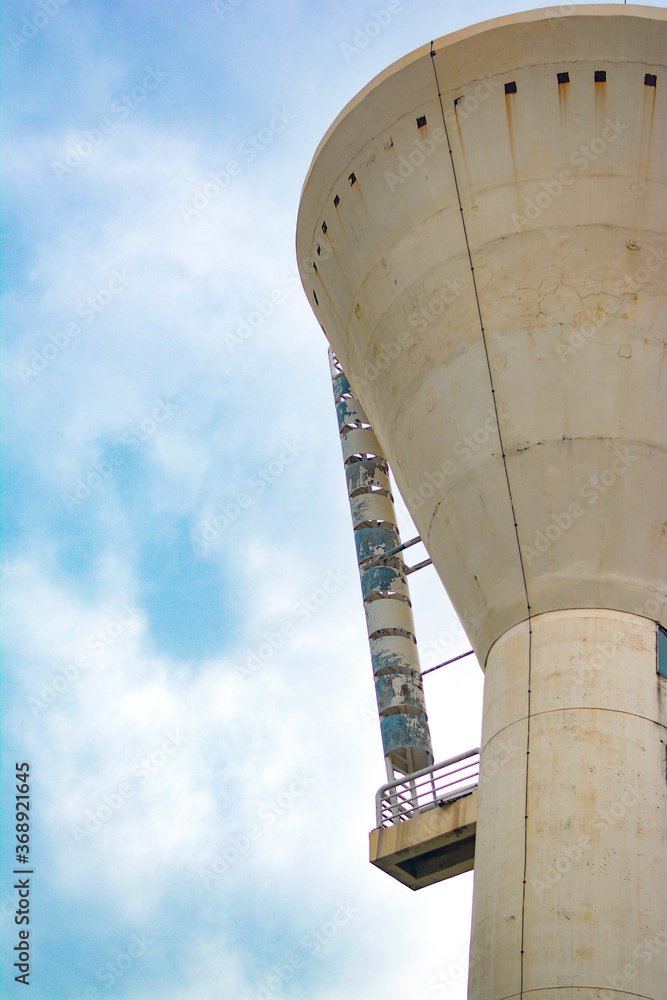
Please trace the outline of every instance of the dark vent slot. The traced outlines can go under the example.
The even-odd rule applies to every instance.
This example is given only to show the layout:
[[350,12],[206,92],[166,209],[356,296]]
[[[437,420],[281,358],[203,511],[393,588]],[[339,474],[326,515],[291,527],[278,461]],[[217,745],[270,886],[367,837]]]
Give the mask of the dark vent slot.
[[558,84],[570,83],[569,72],[561,72],[557,74]]
[[338,206],[340,202],[340,197],[337,195],[336,194],[333,201],[334,207],[338,207]]
[[645,74],[644,83],[647,86],[656,87],[657,81],[657,76],[652,74]]
[[321,227],[323,234],[326,234],[328,226],[324,220]]
[[314,302],[315,300],[316,305],[319,305],[318,299],[315,291],[313,289],[312,295],[313,293]]
[[594,82],[598,83],[599,82],[606,82],[607,75],[605,70],[599,70],[594,72]]
[[417,127],[421,128],[427,125],[427,120],[425,116],[421,116],[416,119]]
[[348,179],[351,187],[356,181],[356,177],[354,173],[351,173]]
[[515,81],[505,83],[505,94],[517,93],[517,85]]

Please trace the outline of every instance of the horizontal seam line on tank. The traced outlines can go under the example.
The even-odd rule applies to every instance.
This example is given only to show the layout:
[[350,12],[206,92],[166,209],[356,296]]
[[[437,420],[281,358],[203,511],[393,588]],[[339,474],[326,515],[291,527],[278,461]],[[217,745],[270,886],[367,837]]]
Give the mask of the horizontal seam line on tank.
[[[531,718],[541,715],[552,714],[556,712],[577,711],[595,711],[612,712],[629,716],[656,724],[667,731],[667,725],[659,720],[618,709],[595,707],[597,706],[577,706],[568,708],[558,708],[550,709],[534,712],[531,711]],[[497,731],[481,748],[481,754],[485,750],[496,737],[513,726],[527,720],[529,716],[523,716],[518,719],[508,724]]]
[[[525,63],[518,67],[513,64],[506,69],[497,69],[494,73],[479,77],[474,82],[482,81],[495,77],[518,72],[518,70],[540,70],[546,67],[547,69],[565,64],[582,68],[595,65],[599,60],[590,58],[583,58],[575,59],[567,58],[562,60],[543,61],[536,63]],[[617,60],[605,58],[605,65],[613,65],[619,67],[652,66],[662,67],[665,62],[655,62],[643,59],[638,59],[631,61],[621,59]],[[445,45],[440,48],[434,48],[435,55],[448,53],[449,45]],[[650,20],[662,23],[663,19],[657,17]],[[544,8],[545,12],[550,8]],[[543,76],[548,77],[547,72]],[[662,10],[657,7],[653,9]]]
[[[342,179],[351,168],[353,163],[357,160],[354,156],[346,165],[340,176],[332,186],[328,189],[327,194],[322,203],[321,210],[318,217],[324,216],[335,192],[340,185]],[[583,223],[570,227],[576,229],[587,229],[592,227],[615,230],[619,227],[614,224],[608,223]],[[363,149],[371,143],[379,140],[387,134],[392,126],[388,126],[386,129],[373,136],[362,148]],[[663,233],[658,230],[647,229],[642,232],[658,239],[664,238]],[[507,184],[499,184],[489,188],[490,191],[502,190],[513,187],[513,184],[505,183]],[[424,106],[421,104],[405,114],[400,119],[396,119],[393,125],[410,116],[417,110]],[[316,243],[319,238],[318,234],[320,226],[316,223],[312,234],[311,243]],[[603,173],[597,174],[591,173],[587,173],[585,177],[589,179],[597,177],[608,177],[609,173]],[[552,178],[550,174],[543,177],[536,175],[530,179],[536,182],[542,179],[548,180]],[[554,228],[545,225],[543,226],[534,227],[534,232],[539,232],[545,229]],[[441,214],[446,210],[441,208],[431,216],[427,217],[429,219]],[[491,243],[498,243],[505,239],[507,236],[499,236]],[[621,178],[623,175],[620,171],[612,176]],[[661,182],[656,180],[654,183],[659,187]],[[513,231],[507,235],[515,236],[516,235]],[[564,279],[560,284],[569,284]],[[656,65],[658,64],[647,63],[641,65]],[[484,77],[479,79],[483,82],[488,77]],[[443,147],[445,154],[447,149]],[[653,284],[650,280],[647,284]]]
[[638,439],[620,438],[600,435],[576,436],[575,437],[569,436],[558,438],[551,438],[531,443],[528,447],[535,447],[547,444],[563,444],[569,442],[605,442],[618,443],[620,447],[625,446],[637,445],[656,448],[660,450],[665,450],[661,442],[652,443],[643,439]]
[[[569,441],[580,441],[596,442],[603,440],[617,440],[615,439],[583,438],[576,439],[554,439],[553,441],[532,443],[520,448],[510,446],[505,449],[504,457],[500,451],[492,452],[484,462],[495,462],[499,464],[508,457],[513,458],[524,454],[532,449],[545,444],[550,445],[565,444]],[[479,467],[472,465],[461,472],[460,476],[452,475],[450,479],[451,484],[462,483],[469,479],[473,479],[479,474]],[[659,454],[663,453],[667,454],[667,449],[660,445],[646,444],[638,442],[630,442],[630,445],[637,444],[651,449]],[[428,538],[437,513],[445,498],[439,500],[430,519],[426,534]],[[574,503],[581,501],[582,494],[580,493],[570,499]],[[633,455],[632,460],[640,460],[643,456]],[[580,486],[592,485],[587,479]],[[577,610],[572,608],[554,609],[555,610]],[[621,478],[626,474],[624,473],[616,473]],[[616,457],[622,460],[624,456],[618,454]],[[644,615],[637,615],[637,617],[647,617]],[[627,614],[634,614],[632,611]]]
[[[592,608],[570,607],[560,607],[539,611],[529,617],[531,622],[542,616],[563,613],[584,612],[584,617],[595,619],[600,618],[599,611],[616,615],[637,618],[649,623],[645,626],[636,626],[640,628],[647,628],[654,627],[659,623],[657,619],[638,612],[632,612],[615,608]],[[525,618],[508,627],[493,641],[486,654],[485,663],[496,644],[511,630],[527,623],[529,619]],[[663,603],[667,600],[667,596],[663,599]]]
[[[518,67],[514,65],[508,65],[507,69],[499,68],[492,73],[477,77],[475,79],[446,91],[442,91],[442,96],[473,85],[477,83],[511,74],[517,74],[521,71],[549,70],[553,67],[560,67],[564,64],[583,69],[594,66],[598,60],[589,58],[573,59],[567,58],[548,62],[544,61],[536,63],[525,63]],[[654,66],[660,68],[664,67],[664,62],[637,59],[630,62],[622,59],[616,60],[605,57],[605,65],[627,68]],[[436,56],[440,54],[447,55],[449,46],[445,45],[438,49],[435,46],[432,50]],[[660,17],[653,19],[659,24],[663,21]],[[542,77],[548,79],[550,74],[545,72]]]
[[[600,992],[607,992],[612,998],[619,994],[640,1000],[655,1000],[655,997],[633,992],[621,991],[606,987],[594,986],[574,986],[570,985],[566,986],[552,986],[538,987],[523,991],[524,996],[533,993],[538,993],[547,991],[551,992],[555,990],[598,990],[598,996]],[[521,993],[514,993],[503,997],[497,998],[497,1000],[519,1000]]]

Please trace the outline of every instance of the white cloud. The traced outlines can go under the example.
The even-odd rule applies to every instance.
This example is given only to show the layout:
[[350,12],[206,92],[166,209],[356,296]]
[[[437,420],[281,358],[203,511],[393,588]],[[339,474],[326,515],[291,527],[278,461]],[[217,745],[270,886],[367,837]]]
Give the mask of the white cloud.
[[[218,1000],[221,994],[254,999],[265,978],[349,897],[361,916],[295,973],[281,995],[319,1000],[433,997],[428,979],[453,965],[468,944],[469,876],[414,894],[367,864],[367,834],[374,821],[374,793],[384,779],[380,734],[323,337],[294,280],[294,232],[300,187],[315,146],[343,102],[389,61],[423,40],[423,25],[447,26],[441,5],[415,0],[399,23],[355,62],[345,63],[338,46],[370,17],[368,4],[290,5],[302,38],[271,7],[271,38],[255,5],[241,3],[228,24],[207,9],[183,22],[180,5],[148,8],[156,43],[128,4],[128,25],[120,27],[102,9],[69,4],[29,52],[52,54],[51,76],[20,70],[24,120],[6,131],[5,204],[24,220],[17,239],[15,280],[5,293],[4,371],[11,402],[5,413],[10,459],[27,483],[10,507],[5,639],[12,714],[4,740],[33,762],[38,837],[52,903],[86,942],[92,912],[112,953],[145,927],[156,942],[113,986],[118,1000]],[[156,625],[142,606],[141,546],[163,544],[166,565],[179,525],[191,530],[209,521],[243,489],[252,500],[200,557],[244,603],[237,622],[212,602],[207,614],[229,622],[216,655],[183,657],[156,652]],[[480,680],[478,667],[466,660],[426,679],[436,753],[446,757],[478,742]],[[50,165],[138,78],[157,47],[171,71],[170,81],[59,181]],[[284,103],[298,117],[279,135],[188,223],[179,210]],[[169,396],[176,410],[126,455],[79,506],[66,512],[61,496],[88,475]],[[434,644],[453,617],[431,570],[411,578],[421,643]],[[198,873],[253,826],[260,834],[207,890]],[[27,383],[17,371],[72,321],[81,331]],[[55,931],[78,979],[48,1000],[64,1000],[91,985],[105,954],[91,942],[90,977]],[[62,82],[56,58],[67,44],[72,65],[57,115],[46,98]],[[292,440],[304,451],[273,476],[270,465]],[[79,843],[71,831],[100,810],[106,818]],[[331,573],[347,576],[320,604],[319,593]],[[101,307],[90,322],[76,312],[91,295]],[[225,91],[232,73],[248,81],[248,93]],[[241,682],[233,671],[254,655],[257,667]],[[125,268],[131,277],[108,296],[115,273]],[[112,636],[123,605],[137,612]],[[280,302],[258,322],[273,291]],[[457,981],[447,995],[460,1000],[466,989]],[[265,491],[248,485],[266,472]],[[82,654],[90,663],[65,674]]]

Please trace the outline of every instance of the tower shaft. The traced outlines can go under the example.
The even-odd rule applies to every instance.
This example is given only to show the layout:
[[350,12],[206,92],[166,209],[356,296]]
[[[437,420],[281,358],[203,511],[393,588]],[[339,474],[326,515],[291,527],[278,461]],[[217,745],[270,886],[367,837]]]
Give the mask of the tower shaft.
[[667,785],[665,770],[664,684],[656,674],[656,625],[644,617],[595,609],[579,609],[541,614],[508,630],[493,646],[486,663],[482,747],[477,822],[469,1000],[503,1000],[522,996],[544,1000],[662,998],[667,980]]

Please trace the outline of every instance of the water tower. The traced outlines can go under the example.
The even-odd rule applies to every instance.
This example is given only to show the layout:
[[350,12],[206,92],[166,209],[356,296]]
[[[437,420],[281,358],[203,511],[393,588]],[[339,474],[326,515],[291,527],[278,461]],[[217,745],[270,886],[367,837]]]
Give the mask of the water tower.
[[[469,998],[476,1000],[528,997],[534,1000],[665,998],[667,987],[667,650],[664,643],[667,538],[664,298],[665,268],[665,15],[658,8],[630,5],[563,6],[500,18],[436,40],[395,63],[368,85],[341,113],[318,148],[303,190],[296,245],[306,294],[363,413],[355,427],[371,427],[486,675],[480,773],[502,744],[507,750],[492,780],[481,781],[477,806]],[[381,515],[365,526],[382,527]]]

